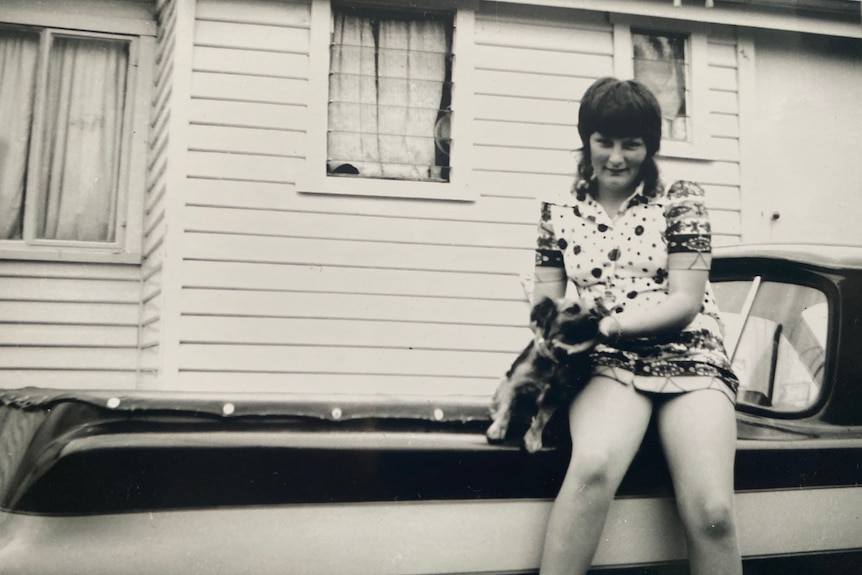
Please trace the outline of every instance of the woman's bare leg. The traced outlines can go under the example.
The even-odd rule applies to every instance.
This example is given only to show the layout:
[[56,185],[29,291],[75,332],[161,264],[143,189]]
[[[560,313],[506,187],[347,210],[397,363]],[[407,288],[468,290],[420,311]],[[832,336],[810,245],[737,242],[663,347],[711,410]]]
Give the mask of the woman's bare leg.
[[577,397],[570,408],[570,425],[572,437],[572,455],[565,478],[552,508],[545,539],[540,574],[545,575],[586,573],[590,566],[601,536],[610,504],[621,481],[639,447],[649,422],[652,409],[652,401],[631,388],[605,377],[595,377]]
[[742,573],[741,561],[736,534],[733,475],[736,441],[736,420],[734,407],[721,393],[713,390],[705,390],[684,394],[668,401],[658,411],[659,432],[672,477],[679,510],[686,533],[692,575],[738,575]]

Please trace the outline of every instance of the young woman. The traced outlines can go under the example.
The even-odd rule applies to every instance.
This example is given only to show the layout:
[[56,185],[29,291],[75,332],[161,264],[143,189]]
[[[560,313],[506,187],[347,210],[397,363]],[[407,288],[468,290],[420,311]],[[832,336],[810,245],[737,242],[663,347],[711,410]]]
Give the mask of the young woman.
[[733,468],[736,438],[735,395],[738,384],[723,346],[717,306],[708,283],[710,263],[710,229],[702,190],[691,182],[677,182],[664,191],[654,157],[660,146],[662,121],[659,103],[646,87],[636,82],[604,78],[592,85],[582,97],[578,129],[584,148],[573,190],[542,203],[533,297],[578,297],[609,311],[599,324],[600,342],[593,351],[593,377],[570,406],[571,460],[548,522],[541,568],[542,575],[585,573],[591,565],[611,502],[654,415],[671,475],[681,518],[685,528],[692,574],[739,574],[742,570],[736,536],[733,503]]

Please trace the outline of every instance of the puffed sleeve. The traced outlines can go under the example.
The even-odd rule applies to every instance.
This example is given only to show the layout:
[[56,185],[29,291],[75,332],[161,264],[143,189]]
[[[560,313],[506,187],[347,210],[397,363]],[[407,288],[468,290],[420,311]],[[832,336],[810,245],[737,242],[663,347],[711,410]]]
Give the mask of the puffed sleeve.
[[542,267],[555,267],[560,268],[564,267],[563,255],[560,249],[559,245],[553,225],[551,215],[551,204],[548,202],[542,202],[541,207],[541,214],[538,226],[538,231],[535,255],[535,265]]
[[664,213],[666,220],[666,230],[665,235],[669,257],[669,268],[676,268],[709,270],[711,262],[711,228],[705,202],[705,193],[697,184],[685,181],[676,181],[667,192],[667,203]]

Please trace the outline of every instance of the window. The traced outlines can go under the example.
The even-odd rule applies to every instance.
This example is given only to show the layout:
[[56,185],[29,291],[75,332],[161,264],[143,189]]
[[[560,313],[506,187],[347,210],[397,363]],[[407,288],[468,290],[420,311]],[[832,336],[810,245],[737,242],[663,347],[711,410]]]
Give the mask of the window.
[[467,126],[470,120],[472,45],[462,50],[460,46],[471,42],[477,3],[473,0],[446,0],[439,2],[411,3],[409,10],[356,4],[331,3],[327,0],[313,0],[309,65],[309,118],[306,166],[296,184],[300,192],[310,193],[473,201],[469,188],[471,143]]
[[16,26],[0,27],[0,175],[0,254],[16,257],[46,259],[73,259],[88,252],[93,259],[122,260],[134,250],[135,243],[127,239],[128,222],[131,136],[135,123],[133,94],[138,44],[135,37],[107,34],[71,32],[59,29]]
[[614,28],[614,74],[621,78],[633,78],[648,86],[658,99],[662,111],[663,121],[661,155],[703,159],[710,159],[709,107],[708,58],[707,36],[696,24],[688,23],[678,28],[658,29],[639,27],[637,21],[629,21],[622,17],[615,17]]
[[451,16],[429,13],[402,14],[379,11],[334,8],[329,81],[327,171],[330,175],[422,181],[449,181],[449,134],[451,91]]
[[661,107],[663,122],[663,139],[687,141],[688,127],[687,103],[688,95],[687,78],[691,76],[688,70],[687,53],[688,35],[642,32],[632,31],[634,78],[650,88],[657,98]]
[[826,295],[818,289],[809,286],[756,279],[752,281],[737,281],[717,282],[713,285],[727,330],[726,343],[728,351],[732,356],[733,368],[740,380],[738,404],[758,407],[778,412],[797,412],[812,407],[821,397],[826,357],[829,308]]

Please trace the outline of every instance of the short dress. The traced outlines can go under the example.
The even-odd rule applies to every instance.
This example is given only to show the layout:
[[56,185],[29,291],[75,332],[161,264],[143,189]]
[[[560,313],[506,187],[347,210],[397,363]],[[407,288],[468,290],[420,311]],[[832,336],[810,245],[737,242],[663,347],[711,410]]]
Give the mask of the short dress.
[[[542,200],[536,252],[536,265],[563,268],[567,276],[566,297],[577,297],[591,305],[599,301],[615,316],[658,305],[668,294],[668,256],[673,253],[675,265],[689,269],[709,270],[711,262],[711,232],[703,190],[693,182],[677,181],[665,191],[659,184],[652,194],[646,194],[641,183],[612,219],[590,193],[590,182],[580,179],[570,191]],[[734,404],[739,383],[733,371],[723,344],[723,328],[711,286],[707,283],[701,311],[689,325],[679,332],[657,336],[624,339],[614,345],[598,344],[592,352],[593,374],[608,377],[648,394],[677,394],[704,389],[719,390]]]

